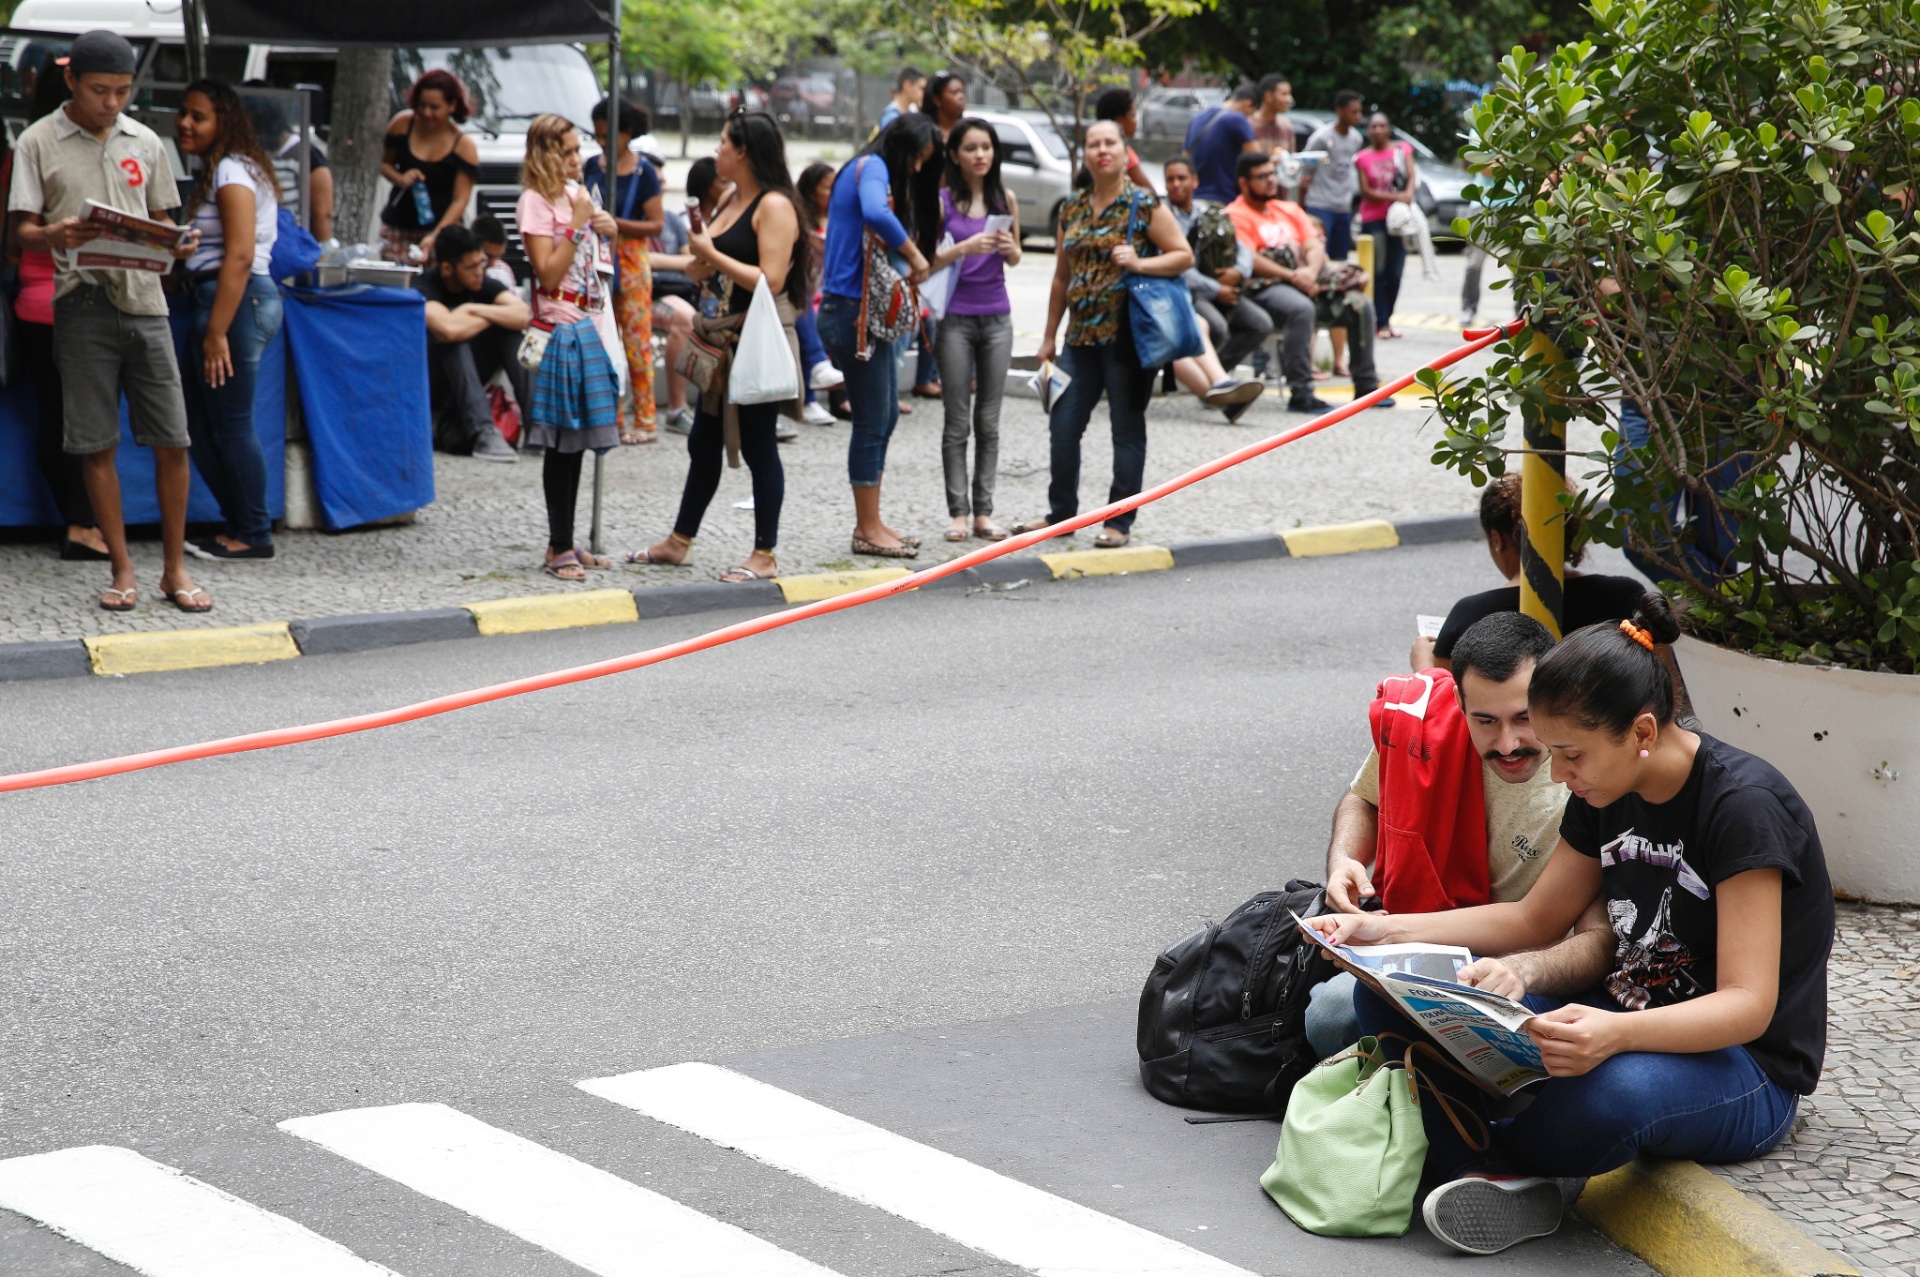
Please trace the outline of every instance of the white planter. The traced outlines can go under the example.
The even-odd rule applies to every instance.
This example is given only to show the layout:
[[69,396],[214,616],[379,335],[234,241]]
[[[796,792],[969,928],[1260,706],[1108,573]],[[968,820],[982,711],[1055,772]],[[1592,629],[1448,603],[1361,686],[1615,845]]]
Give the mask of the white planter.
[[1674,647],[1697,714],[1708,733],[1772,762],[1794,785],[1815,816],[1836,894],[1875,901],[1920,902],[1920,676],[1819,668],[1769,660],[1684,637]]

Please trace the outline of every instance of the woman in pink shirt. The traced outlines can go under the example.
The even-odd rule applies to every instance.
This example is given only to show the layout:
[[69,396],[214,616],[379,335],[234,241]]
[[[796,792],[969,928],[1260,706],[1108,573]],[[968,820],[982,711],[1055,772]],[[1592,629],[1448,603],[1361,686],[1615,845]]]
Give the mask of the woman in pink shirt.
[[1367,146],[1356,155],[1354,162],[1362,197],[1359,212],[1362,232],[1375,236],[1376,248],[1374,297],[1379,338],[1397,338],[1402,335],[1391,328],[1390,321],[1401,285],[1406,256],[1405,240],[1387,230],[1388,211],[1393,203],[1413,203],[1418,184],[1412,145],[1394,139],[1390,122],[1384,113],[1375,113],[1366,125]]

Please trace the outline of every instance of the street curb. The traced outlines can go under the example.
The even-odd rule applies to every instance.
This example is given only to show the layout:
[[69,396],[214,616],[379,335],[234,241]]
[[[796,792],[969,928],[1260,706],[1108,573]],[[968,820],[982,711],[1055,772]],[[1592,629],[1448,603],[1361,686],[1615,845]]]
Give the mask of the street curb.
[[1692,1161],[1637,1161],[1589,1181],[1574,1209],[1616,1244],[1636,1254],[1665,1277],[1859,1277],[1858,1270],[1811,1239],[1763,1205]]
[[[711,581],[671,586],[639,586],[482,601],[440,609],[309,618],[226,629],[146,631],[69,640],[0,644],[0,682],[197,668],[311,656],[349,654],[418,643],[651,620],[729,609],[764,611],[835,596],[940,565],[930,564],[908,569],[902,565],[790,576],[736,584]],[[1009,587],[1019,583],[1144,573],[1217,564],[1347,553],[1479,538],[1475,515],[1364,521],[1235,537],[1106,550],[1069,548],[997,558],[929,583],[924,589]]]

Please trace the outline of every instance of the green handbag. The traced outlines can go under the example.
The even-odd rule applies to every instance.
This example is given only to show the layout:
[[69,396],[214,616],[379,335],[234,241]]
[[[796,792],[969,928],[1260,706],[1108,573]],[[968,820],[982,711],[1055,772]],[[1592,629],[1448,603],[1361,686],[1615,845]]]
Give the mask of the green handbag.
[[1415,1054],[1424,1050],[1444,1066],[1453,1067],[1427,1043],[1408,1043],[1400,1059],[1389,1058],[1386,1041],[1397,1036],[1365,1037],[1354,1047],[1323,1062],[1296,1085],[1289,1100],[1273,1165],[1260,1177],[1263,1189],[1302,1229],[1324,1236],[1400,1236],[1409,1229],[1428,1144],[1421,1117],[1421,1086],[1425,1086],[1471,1148],[1484,1149],[1489,1142],[1483,1123],[1479,1139],[1469,1136],[1453,1106],[1416,1068]]

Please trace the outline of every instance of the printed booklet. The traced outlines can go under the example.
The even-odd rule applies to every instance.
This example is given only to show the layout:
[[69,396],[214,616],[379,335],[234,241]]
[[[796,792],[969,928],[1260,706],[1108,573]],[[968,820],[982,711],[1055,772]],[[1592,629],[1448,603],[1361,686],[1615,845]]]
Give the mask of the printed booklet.
[[1311,942],[1346,962],[1360,980],[1400,1008],[1450,1054],[1484,1088],[1503,1097],[1547,1076],[1537,1044],[1520,1027],[1537,1014],[1524,1005],[1496,994],[1457,983],[1457,972],[1475,959],[1465,948],[1425,944],[1350,946],[1333,944],[1294,914],[1301,933]]
[[128,213],[97,201],[88,200],[85,221],[101,228],[100,236],[69,251],[74,269],[122,269],[164,274],[171,269],[175,261],[172,252],[188,233],[189,228]]

